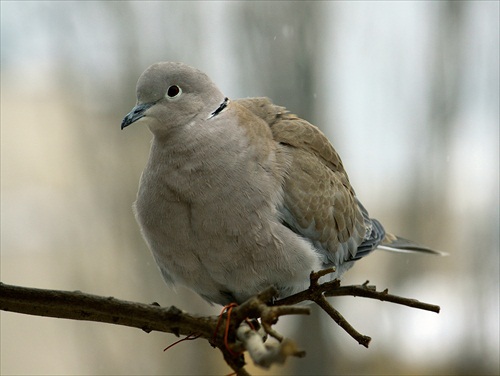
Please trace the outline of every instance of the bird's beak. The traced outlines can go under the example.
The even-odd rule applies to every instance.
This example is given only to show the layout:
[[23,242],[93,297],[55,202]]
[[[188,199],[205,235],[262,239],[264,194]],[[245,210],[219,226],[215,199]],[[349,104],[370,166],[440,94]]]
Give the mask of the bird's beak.
[[142,103],[144,104],[139,104],[137,105],[126,115],[121,124],[121,129],[123,129],[141,118],[145,116],[144,114],[147,109],[148,109],[155,104],[153,103]]

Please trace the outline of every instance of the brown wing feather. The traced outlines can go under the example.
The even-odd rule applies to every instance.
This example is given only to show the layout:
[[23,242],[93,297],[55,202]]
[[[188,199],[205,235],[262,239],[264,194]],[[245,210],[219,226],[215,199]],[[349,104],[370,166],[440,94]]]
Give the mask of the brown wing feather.
[[285,181],[284,192],[285,210],[291,217],[285,219],[293,229],[310,239],[316,245],[326,251],[328,259],[340,261],[355,255],[358,246],[362,243],[366,230],[362,214],[357,205],[354,191],[351,186],[339,156],[324,134],[316,127],[295,115],[289,113],[282,107],[275,106],[266,98],[252,98],[237,101],[268,122],[271,129],[274,140],[282,145],[292,159]]

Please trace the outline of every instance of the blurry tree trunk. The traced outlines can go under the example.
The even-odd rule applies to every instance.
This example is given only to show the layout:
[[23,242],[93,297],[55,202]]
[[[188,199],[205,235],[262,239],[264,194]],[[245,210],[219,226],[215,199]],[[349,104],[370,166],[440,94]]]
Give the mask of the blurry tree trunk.
[[[316,119],[316,112],[315,89],[318,76],[319,58],[322,52],[322,44],[326,42],[322,37],[324,4],[315,2],[270,2],[263,6],[256,7],[254,3],[245,3],[238,7],[235,14],[233,43],[242,80],[242,84],[255,96],[268,96],[277,104],[285,106],[292,112],[306,119],[314,124]],[[239,47],[243,44],[245,48]]]
[[[432,35],[434,39],[429,41],[428,80],[427,92],[422,94],[427,102],[422,106],[429,112],[421,115],[422,123],[413,125],[422,131],[412,151],[414,155],[414,166],[405,207],[398,211],[404,215],[404,223],[412,239],[426,239],[433,248],[445,242],[445,236],[452,236],[451,230],[445,220],[449,216],[448,211],[453,203],[448,202],[449,192],[447,185],[449,181],[449,164],[443,156],[443,150],[450,150],[457,119],[461,94],[460,82],[464,69],[464,55],[462,39],[464,28],[464,2],[443,2],[431,9],[437,10],[435,17],[429,17],[430,23],[426,26],[436,31]],[[402,281],[408,278],[408,270],[400,270],[399,274],[397,268],[392,268],[395,281]],[[420,258],[412,258],[413,266],[424,260]]]

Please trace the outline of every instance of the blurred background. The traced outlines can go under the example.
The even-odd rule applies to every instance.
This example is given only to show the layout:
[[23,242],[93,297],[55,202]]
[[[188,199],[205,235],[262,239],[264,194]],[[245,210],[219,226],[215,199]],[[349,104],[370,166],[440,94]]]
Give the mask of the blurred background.
[[[391,254],[380,251],[360,261],[346,276],[345,283],[361,283],[367,280],[394,293],[442,306],[439,314],[350,297],[337,298],[332,302],[356,329],[373,338],[369,350],[360,346],[316,308],[310,317],[283,317],[277,328],[307,351],[306,359],[293,359],[267,372],[248,367],[253,374],[499,374],[499,1],[318,2],[84,2],[1,2],[1,282],[48,289],[74,290],[146,303],[154,301],[204,315],[220,312],[190,291],[166,287],[138,230],[131,208],[152,135],[141,125],[120,131],[120,121],[135,104],[135,84],[140,74],[154,61],[182,61],[205,71],[228,97],[266,96],[322,128],[340,154],[356,192],[369,211],[392,232],[451,254],[447,258]],[[60,374],[70,375],[143,374],[185,375],[230,373],[219,352],[201,340],[182,343],[165,353],[161,350],[176,340],[175,336],[110,325],[45,318],[1,312],[1,375]]]

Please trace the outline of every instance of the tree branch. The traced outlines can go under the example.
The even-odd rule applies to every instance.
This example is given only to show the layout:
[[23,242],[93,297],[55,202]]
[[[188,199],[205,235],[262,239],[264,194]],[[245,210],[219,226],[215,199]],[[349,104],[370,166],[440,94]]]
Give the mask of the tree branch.
[[357,296],[374,299],[382,301],[386,301],[410,307],[440,313],[440,307],[436,305],[426,303],[413,299],[402,297],[395,295],[389,294],[387,288],[383,291],[376,291],[375,286],[368,285],[369,281],[366,281],[363,285],[340,286],[325,292],[325,297],[342,296]]
[[367,347],[372,339],[368,336],[363,335],[354,329],[342,315],[327,301],[325,297],[340,296],[358,296],[385,301],[434,312],[439,314],[440,308],[439,306],[421,302],[415,299],[411,299],[389,294],[387,289],[383,291],[377,291],[375,286],[368,285],[368,281],[361,285],[341,286],[339,280],[334,280],[320,284],[319,279],[324,276],[334,272],[336,268],[331,268],[311,273],[310,278],[310,287],[306,290],[282,299],[275,302],[275,305],[293,305],[308,300],[315,302],[320,307],[342,328],[361,345]]
[[[306,353],[299,350],[293,341],[282,336],[272,328],[282,315],[309,314],[309,308],[295,305],[305,301],[312,301],[319,305],[334,321],[363,346],[368,347],[371,338],[356,331],[348,322],[325,298],[333,296],[358,296],[405,305],[439,313],[439,306],[420,302],[416,300],[389,294],[387,290],[377,292],[375,286],[368,286],[368,281],[361,285],[341,286],[339,280],[319,283],[320,278],[333,272],[333,268],[311,273],[310,286],[307,290],[271,303],[277,294],[275,288],[270,288],[251,298],[239,306],[232,306],[219,317],[213,316],[203,317],[189,314],[173,306],[165,308],[160,307],[157,303],[146,304],[87,294],[77,291],[64,291],[48,290],[7,285],[0,282],[0,310],[42,316],[100,322],[139,328],[148,333],[154,330],[173,334],[206,339],[212,345],[221,351],[227,364],[235,371],[236,375],[249,375],[244,368],[245,363],[243,352],[247,351],[256,365],[266,368],[275,363],[283,363],[288,356],[303,357]],[[268,337],[273,337],[274,341],[265,342]]]
[[154,330],[178,335],[188,335],[194,332],[199,333],[206,337],[213,336],[214,332],[213,317],[199,317],[190,315],[173,306],[167,308],[163,308],[156,304],[151,305],[121,300],[110,297],[104,297],[87,294],[77,291],[66,291],[48,290],[15,286],[0,283],[0,310],[42,316],[100,322],[139,328],[149,333]]
[[367,281],[361,285],[340,286],[340,280],[336,280],[319,284],[318,281],[321,277],[334,271],[331,269],[326,269],[319,272],[315,272],[311,273],[311,285],[308,289],[275,302],[275,305],[293,305],[308,300],[315,301],[315,297],[323,293],[325,297],[344,296],[356,296],[391,302],[396,304],[405,305],[410,307],[440,313],[440,307],[436,305],[426,303],[413,299],[393,295],[388,293],[388,289],[381,291],[376,291],[376,287],[372,285],[368,285],[369,281]]
[[[234,309],[230,320],[227,324],[229,328],[229,338],[225,338],[225,325],[218,326],[219,318],[215,316],[206,317],[191,315],[173,306],[166,308],[160,307],[157,303],[145,304],[121,300],[111,297],[104,297],[83,293],[79,291],[61,291],[30,288],[8,285],[0,282],[0,310],[40,316],[100,322],[133,327],[141,329],[148,333],[154,330],[173,334],[177,336],[183,335],[188,336],[194,334],[209,341],[211,345],[220,349],[227,364],[239,375],[247,375],[244,368],[245,362],[241,352],[248,350],[245,340],[235,343],[237,338],[236,331],[242,322],[249,318],[260,318],[263,328],[270,328],[277,321],[280,316],[292,314],[308,314],[310,309],[303,307],[269,307],[266,302],[271,301],[277,292],[272,288],[268,289]],[[288,340],[279,344],[275,358],[269,356],[263,361],[253,359],[258,364],[266,368],[275,362],[283,363],[283,356],[304,356],[291,345],[292,341]],[[271,329],[271,335],[284,338]],[[235,354],[233,348],[238,346],[240,352]],[[221,320],[226,321],[228,314],[223,314]]]

